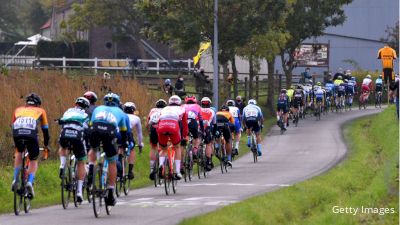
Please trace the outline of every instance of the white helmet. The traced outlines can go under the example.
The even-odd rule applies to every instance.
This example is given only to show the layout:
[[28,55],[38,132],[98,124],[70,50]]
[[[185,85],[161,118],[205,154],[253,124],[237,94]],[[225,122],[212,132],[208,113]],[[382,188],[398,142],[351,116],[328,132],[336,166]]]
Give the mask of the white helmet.
[[181,105],[181,101],[182,101],[180,97],[176,95],[174,95],[170,97],[168,102],[170,106],[171,105]]
[[255,99],[251,99],[248,101],[248,105],[252,104],[256,105],[257,103]]
[[229,106],[235,106],[235,101],[233,100],[227,100],[226,105]]
[[369,74],[365,77],[371,79],[371,75]]

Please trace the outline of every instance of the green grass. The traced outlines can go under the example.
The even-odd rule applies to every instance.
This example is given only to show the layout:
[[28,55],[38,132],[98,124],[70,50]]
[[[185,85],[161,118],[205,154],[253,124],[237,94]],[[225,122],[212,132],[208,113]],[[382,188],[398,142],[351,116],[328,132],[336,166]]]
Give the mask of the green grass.
[[[394,107],[391,107],[378,115],[367,117],[356,121],[345,127],[344,135],[350,149],[346,160],[325,174],[307,181],[274,192],[251,198],[242,202],[227,206],[210,213],[185,220],[180,224],[284,224],[341,224],[345,225],[352,224],[399,224],[398,204],[399,196],[398,173],[399,157],[398,153],[399,145],[398,135],[399,131],[398,122],[395,118]],[[332,212],[333,206],[348,207],[354,207],[393,208],[395,213],[389,213],[384,215],[359,213],[354,216],[347,214],[336,214]]]
[[[58,178],[59,168],[59,160],[50,160],[48,161],[43,161],[39,162],[39,168],[35,180],[35,198],[32,202],[32,207],[35,208],[52,205],[61,205],[60,179]],[[148,137],[144,138],[145,147],[142,154],[138,154],[138,151],[136,147],[136,161],[134,170],[135,174],[135,178],[133,181],[133,189],[134,189],[150,185],[153,183],[148,178],[150,170],[149,163],[149,146]],[[0,214],[13,212],[13,194],[11,191],[11,183],[13,176],[13,166],[4,166],[0,168],[3,174],[0,177],[0,198],[2,202],[0,205]],[[246,147],[247,135],[242,135],[240,147],[240,157],[250,150]],[[263,134],[264,136],[269,128],[274,122],[273,120],[267,120]],[[213,157],[215,165],[218,165],[218,159]],[[54,152],[50,153],[54,155],[58,153]],[[145,136],[147,131],[143,131]],[[219,169],[217,166],[215,169]]]

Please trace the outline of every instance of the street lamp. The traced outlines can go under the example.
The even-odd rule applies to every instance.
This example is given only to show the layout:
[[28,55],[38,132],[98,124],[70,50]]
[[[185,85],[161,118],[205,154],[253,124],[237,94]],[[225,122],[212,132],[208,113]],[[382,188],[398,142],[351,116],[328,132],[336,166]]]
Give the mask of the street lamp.
[[213,97],[214,107],[218,110],[219,106],[218,103],[219,93],[218,89],[219,73],[218,53],[218,0],[214,0],[214,39],[213,44],[214,42],[213,51],[214,68],[213,75]]

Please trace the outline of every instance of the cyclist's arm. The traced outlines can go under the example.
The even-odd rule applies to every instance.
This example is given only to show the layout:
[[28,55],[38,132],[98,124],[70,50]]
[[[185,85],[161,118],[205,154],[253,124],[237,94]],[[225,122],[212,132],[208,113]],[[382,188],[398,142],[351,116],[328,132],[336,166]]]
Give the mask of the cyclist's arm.
[[137,123],[135,127],[136,127],[136,130],[138,138],[138,142],[139,146],[141,146],[143,142],[143,138],[142,129],[140,118],[139,117]]
[[42,109],[41,122],[41,127],[43,134],[44,141],[43,139],[44,146],[46,146],[47,147],[49,143],[50,138],[48,128],[48,121],[46,112],[43,110]]
[[187,112],[184,112],[183,115],[181,123],[182,121],[182,139],[186,139],[188,135],[189,131],[188,130],[188,119]]

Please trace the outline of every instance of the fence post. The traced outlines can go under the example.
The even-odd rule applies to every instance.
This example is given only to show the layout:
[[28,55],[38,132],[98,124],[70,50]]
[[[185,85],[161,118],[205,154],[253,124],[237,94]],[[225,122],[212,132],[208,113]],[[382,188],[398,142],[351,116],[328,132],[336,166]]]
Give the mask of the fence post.
[[157,74],[159,74],[160,68],[160,63],[161,63],[159,58],[157,58],[157,66],[156,64],[157,70]]
[[97,74],[98,70],[97,72],[98,66],[98,59],[96,56],[94,59],[94,71],[96,76]]
[[244,90],[244,99],[247,100],[249,99],[247,99],[248,95],[248,89],[247,91],[248,87],[248,79],[249,78],[245,77]]
[[62,64],[63,72],[65,75],[66,71],[66,57],[63,57],[62,60]]
[[190,73],[191,65],[191,60],[189,57],[188,62],[188,73]]
[[256,79],[256,99],[258,102],[259,94],[259,77],[257,74]]
[[278,92],[279,94],[281,89],[282,91],[282,74],[279,74],[279,88]]

